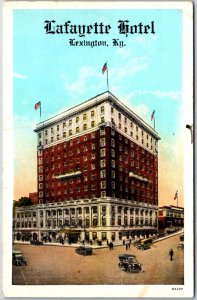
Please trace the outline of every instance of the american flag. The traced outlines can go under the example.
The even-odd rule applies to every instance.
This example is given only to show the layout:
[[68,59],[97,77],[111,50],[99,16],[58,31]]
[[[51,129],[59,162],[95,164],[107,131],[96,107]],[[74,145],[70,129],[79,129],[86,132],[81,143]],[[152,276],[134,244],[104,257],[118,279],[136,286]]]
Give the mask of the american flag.
[[175,201],[178,197],[178,189],[175,194],[174,199]]
[[107,70],[107,61],[103,66],[102,70],[102,74],[104,74]]
[[34,107],[35,110],[39,109],[41,105],[41,102],[40,101],[36,103]]
[[152,113],[151,117],[151,121],[154,119],[155,115],[155,109]]

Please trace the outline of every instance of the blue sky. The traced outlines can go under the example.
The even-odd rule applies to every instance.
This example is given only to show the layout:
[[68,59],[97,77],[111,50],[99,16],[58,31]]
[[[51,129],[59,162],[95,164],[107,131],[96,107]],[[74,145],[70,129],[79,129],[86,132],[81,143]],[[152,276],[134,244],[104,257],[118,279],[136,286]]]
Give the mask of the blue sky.
[[[182,10],[160,10],[14,10],[14,65],[13,69],[14,83],[15,175],[15,198],[36,190],[36,135],[33,130],[39,121],[39,112],[34,110],[34,103],[42,101],[42,120],[54,115],[86,100],[106,90],[106,76],[101,73],[103,64],[107,61],[109,72],[109,90],[152,126],[150,118],[152,111],[156,110],[156,129],[161,137],[160,146],[160,199],[161,203],[173,204],[172,199],[177,189],[183,190],[182,168],[179,163],[182,158],[181,113],[182,107]],[[110,35],[91,35],[81,38],[77,35],[45,35],[44,20],[56,20],[57,25],[69,20],[74,24],[83,24],[88,25],[102,22],[106,25],[111,24]],[[146,25],[154,21],[156,34],[139,34],[126,36],[118,34],[117,24],[119,20],[129,20],[131,25],[141,22]],[[78,40],[105,40],[109,43],[109,47],[70,47],[68,43],[69,38],[74,38]],[[125,41],[126,46],[122,48],[111,46],[113,37]],[[180,169],[179,175],[172,175],[174,168]],[[29,181],[25,188],[22,180],[25,176]],[[164,178],[167,171],[168,180]],[[20,154],[23,150],[23,160]],[[23,137],[22,144],[19,138]],[[183,196],[180,198],[183,204]]]

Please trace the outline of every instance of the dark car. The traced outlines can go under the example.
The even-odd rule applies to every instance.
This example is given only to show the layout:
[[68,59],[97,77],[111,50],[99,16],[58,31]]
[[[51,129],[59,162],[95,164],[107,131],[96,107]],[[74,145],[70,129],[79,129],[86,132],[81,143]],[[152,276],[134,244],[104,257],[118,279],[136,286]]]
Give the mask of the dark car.
[[84,256],[88,255],[92,255],[92,248],[91,247],[79,246],[80,247],[76,248],[75,252],[82,255],[86,255]]
[[143,266],[137,261],[136,256],[127,254],[121,254],[123,255],[119,255],[119,268],[122,270],[126,272],[133,273],[137,273],[144,272]]
[[33,245],[43,245],[43,242],[36,240],[32,240],[29,242]]
[[16,266],[26,266],[27,264],[27,260],[23,257],[23,253],[21,251],[17,250],[13,250],[12,253],[12,264]]

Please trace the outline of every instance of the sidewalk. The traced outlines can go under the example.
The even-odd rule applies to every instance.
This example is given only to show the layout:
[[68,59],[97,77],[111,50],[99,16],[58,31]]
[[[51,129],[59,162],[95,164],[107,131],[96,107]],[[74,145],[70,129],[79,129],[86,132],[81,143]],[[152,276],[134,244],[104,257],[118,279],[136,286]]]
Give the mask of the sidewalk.
[[[68,244],[66,243],[62,245],[61,243],[57,242],[46,242],[48,243],[43,243],[43,245],[52,246],[70,247],[76,248],[80,246],[86,246],[90,247],[94,249],[99,249],[106,248],[110,247],[105,243],[104,244],[100,246],[96,244],[90,245],[91,244],[86,244],[84,245],[80,243],[76,243]],[[157,239],[153,239],[153,243],[155,243],[171,237],[178,235],[183,234],[183,230],[158,238]],[[19,241],[14,241],[14,244],[24,244],[31,245],[29,241],[23,241],[25,242]],[[118,243],[113,243],[114,248],[115,247],[119,246],[123,246],[123,242],[122,241]]]

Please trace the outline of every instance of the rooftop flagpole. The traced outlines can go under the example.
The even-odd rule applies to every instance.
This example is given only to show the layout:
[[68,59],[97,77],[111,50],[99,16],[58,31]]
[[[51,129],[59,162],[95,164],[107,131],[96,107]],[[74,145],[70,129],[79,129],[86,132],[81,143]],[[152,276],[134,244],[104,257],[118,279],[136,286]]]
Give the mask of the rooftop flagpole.
[[109,91],[109,85],[108,76],[108,72],[107,61],[103,66],[102,70],[102,74],[104,74],[106,71],[107,75],[107,91]]

